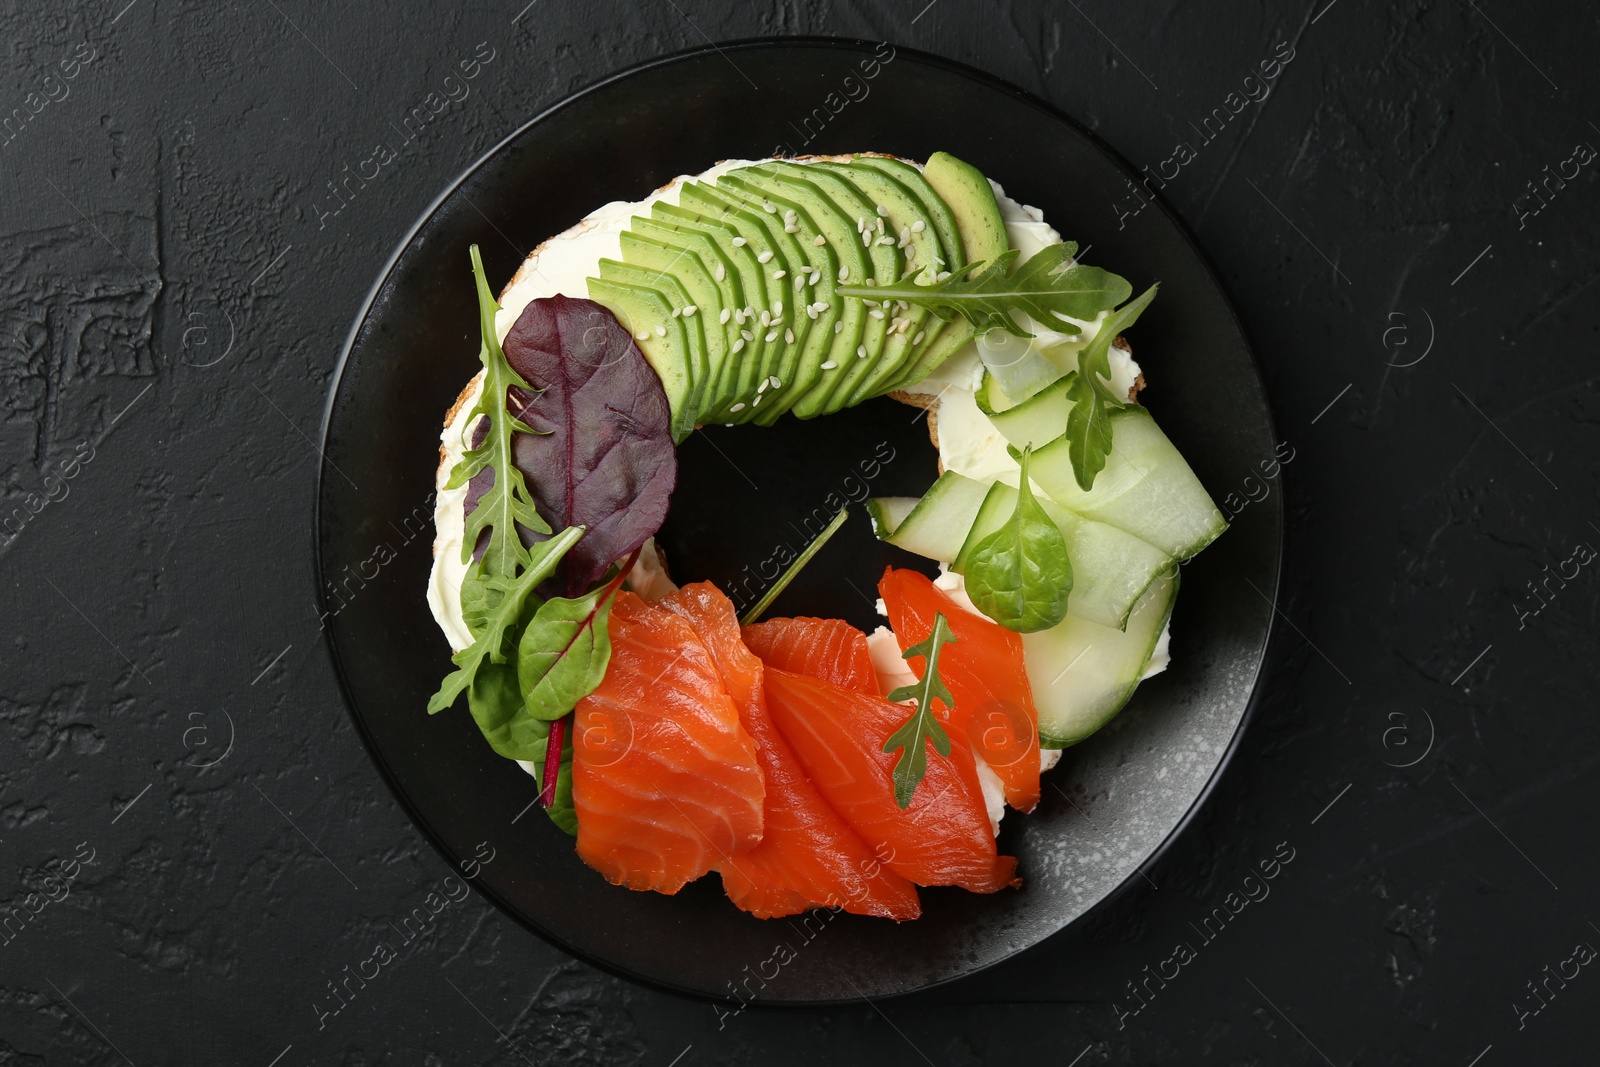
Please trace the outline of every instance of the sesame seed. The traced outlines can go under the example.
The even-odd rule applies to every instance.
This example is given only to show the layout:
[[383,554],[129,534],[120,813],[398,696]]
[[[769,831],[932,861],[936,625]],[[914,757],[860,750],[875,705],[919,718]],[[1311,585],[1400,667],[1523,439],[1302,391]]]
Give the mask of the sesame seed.
[[840,283],[846,282],[849,276],[849,270],[848,266],[841,266],[837,276]]
[[737,353],[741,351],[747,343],[746,338],[741,336],[740,338],[736,339],[732,347],[732,352]]
[[942,281],[948,279],[951,275],[951,271],[944,271],[939,273],[935,276],[937,281]]
[[808,278],[804,273],[796,275],[794,282],[794,289],[798,292],[807,284]]
[[666,336],[667,331],[665,325],[657,325],[654,329],[655,334],[662,337]]
[[870,277],[865,280],[865,285],[870,287],[875,285],[875,279]]
[[737,402],[730,407],[730,412],[737,412],[745,409],[746,405],[744,402]]
[[762,206],[764,211],[768,213],[775,214],[777,211],[776,205],[770,202],[763,202]]
[[867,227],[867,222],[865,217],[858,217],[857,222],[857,228],[858,232],[863,232]]
[[687,317],[696,314],[698,310],[697,305],[688,305],[683,308],[683,315]]
[[675,307],[671,313],[672,317],[677,318],[683,314],[683,309]]
[[895,242],[895,238],[886,235],[878,237],[876,243],[879,245],[893,245]]
[[728,308],[723,308],[719,315],[719,323],[726,325],[732,317],[732,310]]
[[826,239],[822,234],[818,234],[813,240],[813,244],[818,247],[823,247],[826,243]]
[[647,340],[651,333],[647,330],[642,330],[634,334],[636,340]]
[[787,271],[780,269],[772,272],[773,279],[780,279],[786,276]]
[[910,225],[911,232],[916,233],[920,233],[924,231],[925,227],[925,223],[921,220],[917,220]]
[[884,319],[884,312],[878,308],[874,308],[869,311],[869,313],[872,317],[880,320]]
[[760,315],[760,322],[763,327],[771,326],[771,313],[764,309]]
[[721,282],[725,280],[726,272],[724,265],[720,262],[718,262],[715,269],[715,274],[714,274],[716,281]]
[[899,236],[900,240],[909,243],[911,232],[910,227],[902,227]]
[[881,216],[876,222],[876,229],[879,234],[883,234],[885,230],[885,224],[883,219]]
[[757,257],[759,263],[764,264],[771,260],[773,257],[773,253],[769,250],[763,250]]
[[[897,248],[906,249],[910,246],[910,241],[909,234],[901,237],[897,243]],[[912,257],[913,253],[908,253],[908,258]]]
[[863,232],[861,236],[863,247],[870,247],[872,240],[871,234],[868,232]]
[[775,341],[778,335],[778,331],[775,328],[765,335],[765,340],[769,343]]
[[741,247],[747,244],[746,239],[741,236],[737,236],[732,239],[731,244],[736,247]]
[[878,301],[875,301],[870,299],[862,298],[862,303],[868,307],[876,307],[880,306]]
[[887,216],[888,212],[887,208],[882,204],[876,206],[877,214],[881,217]]
[[754,399],[751,404],[752,408],[759,406],[761,401],[762,397],[758,395]]
[[795,220],[797,217],[797,212],[791,208],[784,211],[784,220],[787,222]]
[[765,391],[770,385],[770,379],[764,378],[759,384],[757,388],[757,393],[759,394]]
[[746,341],[754,341],[754,332],[747,330],[742,330],[740,333],[742,339]]
[[782,316],[785,307],[784,303],[781,299],[774,302],[773,307],[773,314],[776,316]]
[[858,358],[866,358],[867,352],[866,346],[863,344],[859,344],[856,353]]
[[814,320],[818,317],[818,313],[816,309],[813,305],[807,305],[806,312],[810,319]]
[[843,320],[835,321],[833,329],[835,334],[841,333],[844,326]]
[[919,331],[913,338],[913,346],[921,343],[925,336],[926,331]]
[[784,227],[784,231],[791,234],[799,232],[799,226],[793,222],[787,222]]
[[837,363],[831,360],[823,362],[820,366],[820,369],[825,370],[829,370],[836,369]]
[[780,388],[782,384],[781,380],[775,375],[769,376],[768,380],[773,388]]
[[794,334],[792,329],[785,329],[784,334],[785,340],[787,344],[794,344]]
[[755,318],[755,311],[751,305],[746,305],[743,310],[744,314],[748,318]]

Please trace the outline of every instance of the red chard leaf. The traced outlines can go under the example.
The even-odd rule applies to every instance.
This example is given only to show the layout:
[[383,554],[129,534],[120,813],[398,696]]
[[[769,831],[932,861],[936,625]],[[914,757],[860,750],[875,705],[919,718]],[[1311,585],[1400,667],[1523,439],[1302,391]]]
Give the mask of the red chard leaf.
[[[501,345],[507,362],[528,384],[530,389],[511,388],[507,409],[535,432],[515,434],[512,453],[542,516],[554,531],[582,524],[587,532],[562,561],[558,573],[539,589],[540,596],[582,597],[618,559],[628,556],[661,527],[676,480],[676,455],[670,430],[670,409],[662,383],[629,334],[610,311],[593,301],[557,296],[530,301]],[[469,513],[493,479],[487,469],[474,478],[466,502]],[[522,539],[529,544],[552,536],[521,527]]]

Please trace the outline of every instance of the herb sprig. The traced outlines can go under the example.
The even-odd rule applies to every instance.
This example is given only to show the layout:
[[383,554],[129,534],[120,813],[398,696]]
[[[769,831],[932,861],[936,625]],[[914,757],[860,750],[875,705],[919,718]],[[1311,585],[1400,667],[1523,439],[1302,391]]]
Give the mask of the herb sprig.
[[997,328],[1019,337],[1033,336],[1015,318],[1012,312],[1023,312],[1044,325],[1067,334],[1080,334],[1079,320],[1088,320],[1126,300],[1132,291],[1128,281],[1100,268],[1083,265],[1073,260],[1079,246],[1071,241],[1042,248],[1012,273],[1011,268],[1021,252],[1011,248],[989,261],[957,270],[944,280],[927,286],[914,284],[909,277],[887,285],[837,285],[838,295],[883,301],[898,300],[930,309],[946,322],[961,314],[979,331]]
[[915,700],[916,708],[908,720],[885,741],[883,752],[902,750],[892,773],[896,803],[903,810],[909,806],[915,790],[925,776],[927,760],[926,744],[931,743],[941,756],[950,756],[952,742],[932,710],[933,699],[941,700],[947,709],[954,709],[954,699],[938,674],[939,656],[944,646],[957,641],[943,613],[938,613],[928,637],[902,652],[907,662],[916,657],[925,657],[925,671],[916,683],[900,687],[889,693],[887,699],[893,702]]
[[1147,291],[1107,316],[1094,338],[1079,352],[1077,369],[1067,388],[1067,398],[1072,404],[1065,429],[1075,480],[1081,489],[1088,493],[1098,473],[1104,468],[1112,447],[1111,411],[1125,405],[1127,400],[1110,389],[1109,349],[1116,336],[1134,323],[1155,297],[1158,286],[1152,285]]

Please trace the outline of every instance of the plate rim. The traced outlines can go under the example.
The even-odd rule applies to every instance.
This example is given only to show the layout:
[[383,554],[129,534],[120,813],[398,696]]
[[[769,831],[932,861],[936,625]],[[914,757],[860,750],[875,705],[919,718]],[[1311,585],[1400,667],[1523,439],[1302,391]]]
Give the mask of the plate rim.
[[[328,447],[337,400],[352,353],[376,301],[405,253],[443,205],[506,147],[552,115],[609,86],[652,69],[710,55],[775,48],[805,48],[870,52],[884,42],[918,61],[999,90],[1072,129],[1130,177],[1137,175],[1129,160],[1078,119],[1034,93],[977,67],[917,48],[857,37],[821,35],[780,35],[717,41],[661,54],[618,69],[576,89],[522,123],[468,164],[425,206],[383,264],[354,317],[329,380],[318,436],[319,457],[309,526],[318,617],[328,614],[322,539],[324,483],[329,477]],[[1139,864],[1090,907],[1045,937],[963,973],[951,975],[908,989],[866,997],[742,1001],[687,988],[598,957],[543,928],[488,885],[472,884],[473,891],[488,899],[501,913],[548,944],[601,971],[660,992],[702,1003],[797,1011],[857,1006],[863,1003],[910,998],[968,980],[1036,950],[1125,896],[1135,877],[1161,858],[1191,826],[1233,761],[1264,699],[1262,680],[1280,629],[1277,622],[1287,543],[1287,524],[1281,500],[1275,510],[1276,528],[1268,616],[1245,707],[1216,766],[1174,826]],[[330,628],[320,627],[344,709],[369,759],[392,796],[418,832],[450,866],[458,859],[400,784],[356,710],[344,664]],[[1160,197],[1152,194],[1153,203],[1184,240],[1217,293],[1243,344],[1244,352],[1263,397],[1267,427],[1276,441],[1277,423],[1258,354],[1230,293],[1192,229]]]

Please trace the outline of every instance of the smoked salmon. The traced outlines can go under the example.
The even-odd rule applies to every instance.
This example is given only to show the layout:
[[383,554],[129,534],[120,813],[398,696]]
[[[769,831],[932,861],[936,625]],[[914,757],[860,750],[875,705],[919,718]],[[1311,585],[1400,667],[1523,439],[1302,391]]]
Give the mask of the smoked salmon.
[[[964,607],[925,575],[913,570],[889,568],[878,585],[894,633],[902,651],[925,639],[933,629],[935,615],[943,613],[956,640],[941,647],[938,672],[954,699],[954,708],[943,718],[952,737],[964,737],[972,749],[1000,778],[1008,805],[1022,812],[1032,811],[1040,797],[1038,717],[1026,671],[1021,636]],[[908,662],[919,678],[925,668],[922,656]]]
[[710,653],[743,724],[755,742],[766,785],[762,841],[749,850],[733,852],[717,865],[727,894],[738,907],[763,919],[790,915],[821,906],[841,906],[852,913],[908,920],[921,914],[916,889],[910,882],[886,867],[823,798],[770,718],[763,687],[763,663],[744,644],[732,603],[711,583],[698,581],[665,597],[658,605],[686,619]]
[[745,645],[768,665],[794,673],[825,679],[844,687],[876,695],[880,692],[864,634],[842,620],[799,617],[774,619],[744,627],[742,632]]
[[770,715],[820,793],[892,871],[919,885],[957,885],[974,892],[990,893],[1015,884],[1015,857],[998,856],[970,750],[956,743],[947,758],[928,750],[926,775],[916,789],[908,808],[903,810],[895,803],[892,774],[897,755],[882,751],[885,742],[911,714],[908,706],[889,702],[878,696],[769,665],[764,673],[764,687]]
[[604,679],[593,693],[579,702],[574,713],[572,795],[578,823],[577,853],[614,884],[672,894],[737,851],[754,847],[762,839],[766,789],[755,744],[723,682],[714,657],[684,618],[625,591],[618,593],[608,616],[612,655]]

